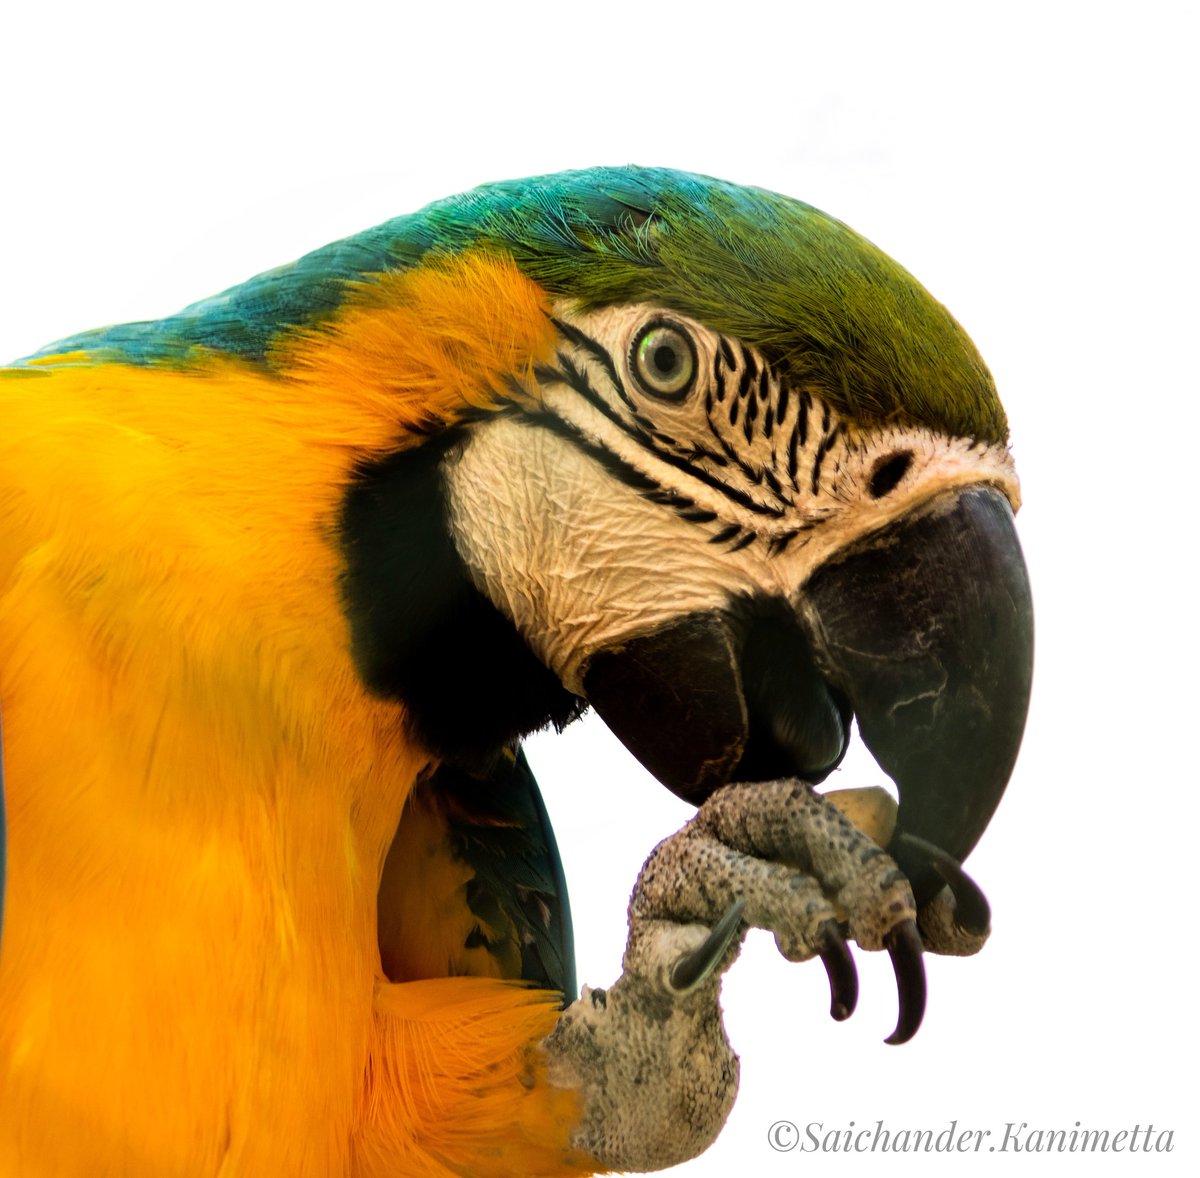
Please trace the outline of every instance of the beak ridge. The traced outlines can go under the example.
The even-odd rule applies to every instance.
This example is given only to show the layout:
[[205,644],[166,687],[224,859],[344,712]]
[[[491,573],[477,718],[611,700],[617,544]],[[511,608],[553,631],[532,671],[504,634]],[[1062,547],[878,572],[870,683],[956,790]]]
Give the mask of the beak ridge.
[[1029,582],[1007,498],[992,486],[976,486],[940,495],[918,514],[903,518],[817,571],[803,590],[802,610],[808,618],[819,662],[832,683],[850,699],[865,744],[896,784],[900,799],[897,827],[888,847],[912,881],[919,903],[929,899],[944,883],[927,855],[908,853],[906,835],[933,845],[960,863],[974,847],[996,809],[1015,764],[1027,713],[1032,678],[1033,622]]

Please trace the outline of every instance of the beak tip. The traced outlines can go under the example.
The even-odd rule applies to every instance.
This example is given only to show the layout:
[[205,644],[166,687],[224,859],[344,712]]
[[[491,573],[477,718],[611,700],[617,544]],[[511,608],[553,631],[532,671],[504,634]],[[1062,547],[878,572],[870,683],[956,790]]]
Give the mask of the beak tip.
[[[896,784],[899,796],[898,828],[941,848],[956,862],[966,857],[989,823],[1011,775],[1023,734],[1032,680],[1033,620],[1028,576],[1007,498],[992,486],[973,486],[948,492],[817,571],[804,591],[818,622],[819,650],[833,680],[852,702],[864,743]],[[912,863],[914,889],[927,900],[945,882],[928,862]],[[976,925],[987,915],[969,910],[963,916]]]

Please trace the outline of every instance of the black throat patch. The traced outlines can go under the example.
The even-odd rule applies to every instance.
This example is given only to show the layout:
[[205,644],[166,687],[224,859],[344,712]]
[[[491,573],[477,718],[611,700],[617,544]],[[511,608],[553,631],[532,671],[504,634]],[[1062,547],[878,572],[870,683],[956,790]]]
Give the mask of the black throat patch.
[[481,765],[525,734],[550,724],[562,728],[587,707],[537,658],[513,625],[473,584],[451,537],[441,467],[446,454],[466,441],[466,431],[458,428],[359,469],[345,498],[338,533],[347,564],[343,580],[343,603],[350,624],[353,657],[360,676],[371,692],[406,703],[416,737],[433,755],[462,764]]

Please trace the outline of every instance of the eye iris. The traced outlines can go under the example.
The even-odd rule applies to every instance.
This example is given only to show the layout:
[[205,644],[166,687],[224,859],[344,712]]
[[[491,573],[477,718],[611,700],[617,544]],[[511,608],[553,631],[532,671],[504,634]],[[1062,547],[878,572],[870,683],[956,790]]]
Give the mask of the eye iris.
[[692,380],[695,368],[694,353],[686,336],[677,328],[660,325],[647,331],[638,342],[635,353],[638,377],[650,392],[667,395],[679,395],[686,391]]

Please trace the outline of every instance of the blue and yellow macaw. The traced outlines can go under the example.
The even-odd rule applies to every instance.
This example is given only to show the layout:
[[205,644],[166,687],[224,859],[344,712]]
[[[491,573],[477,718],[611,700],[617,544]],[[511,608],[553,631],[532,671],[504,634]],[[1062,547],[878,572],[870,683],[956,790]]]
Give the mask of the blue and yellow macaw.
[[[94,330],[56,344],[0,372],[0,688],[7,790],[8,872],[0,962],[0,1175],[561,1175],[664,1166],[694,1155],[714,1138],[733,1100],[738,1069],[719,1022],[718,985],[747,925],[771,928],[786,957],[824,960],[836,1018],[851,1013],[856,983],[846,938],[892,953],[901,995],[899,1042],[916,1030],[924,995],[920,951],[973,952],[987,933],[986,901],[958,866],[982,834],[1012,770],[1029,698],[1032,631],[1028,584],[1011,517],[1019,499],[1003,411],[986,368],[960,326],[907,272],[841,223],[794,199],[672,170],[604,168],[489,185],[336,243],[163,320]],[[568,723],[590,704],[664,784],[699,807],[695,819],[653,852],[635,889],[622,979],[574,999],[569,910],[552,832],[519,741],[534,729]],[[852,718],[900,793],[812,791],[845,754]]]

